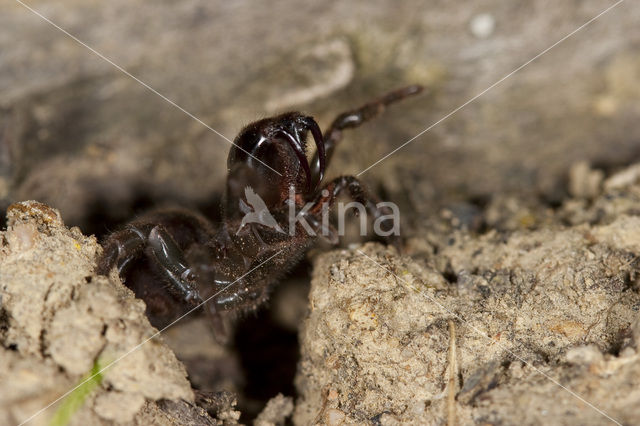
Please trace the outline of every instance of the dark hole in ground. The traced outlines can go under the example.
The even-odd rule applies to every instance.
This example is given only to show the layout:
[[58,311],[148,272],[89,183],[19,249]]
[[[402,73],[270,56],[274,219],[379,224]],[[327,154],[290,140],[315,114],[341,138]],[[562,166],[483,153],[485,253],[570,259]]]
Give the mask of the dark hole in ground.
[[[299,356],[299,346],[297,330],[293,330],[278,323],[274,310],[277,306],[273,303],[269,303],[256,313],[245,318],[238,323],[233,344],[238,354],[245,379],[238,405],[242,415],[240,422],[249,424],[259,413],[270,399],[281,393],[286,396],[295,396],[294,380]],[[285,282],[280,283],[274,290],[270,302],[278,298],[287,285],[305,285],[299,281],[308,281],[311,267],[308,262],[301,262],[288,276]]]
[[235,343],[245,375],[245,386],[242,397],[239,401],[239,409],[242,413],[241,423],[249,423],[257,416],[269,399],[280,393],[289,396],[293,396],[295,391],[293,383],[298,359],[298,341],[297,334],[274,323],[267,312],[261,312],[255,317],[247,319],[240,324],[237,330]]

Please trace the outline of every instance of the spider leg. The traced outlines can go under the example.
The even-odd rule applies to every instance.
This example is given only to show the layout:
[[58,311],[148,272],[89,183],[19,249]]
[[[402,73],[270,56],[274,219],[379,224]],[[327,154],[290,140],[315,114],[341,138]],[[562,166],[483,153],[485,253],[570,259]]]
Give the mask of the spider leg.
[[117,266],[120,274],[122,273],[128,263],[140,255],[144,249],[148,233],[148,230],[140,229],[135,226],[130,226],[123,230],[111,234],[105,243],[103,244],[104,248],[103,254],[98,262],[97,273],[101,275],[107,275],[113,266]]
[[[351,199],[364,207],[366,214],[370,215],[374,222],[374,230],[381,233],[382,236],[398,248],[400,243],[399,232],[399,225],[395,219],[399,219],[398,212],[391,208],[389,203],[381,203],[379,199],[374,195],[367,191],[363,183],[354,176],[342,176],[334,179],[325,185],[323,189],[319,192],[312,206],[309,211],[309,223],[320,223],[320,219],[325,205],[330,206],[334,204],[337,197],[346,192]],[[337,238],[333,239],[330,233],[328,240],[337,242]],[[335,229],[329,225],[329,232],[335,232]]]
[[195,286],[195,274],[188,265],[180,248],[165,228],[161,225],[155,225],[150,224],[140,225],[130,224],[127,228],[111,235],[105,244],[103,255],[99,261],[97,270],[98,274],[106,275],[113,266],[117,266],[121,275],[129,262],[147,252],[162,272],[169,284],[169,290],[187,302],[192,303],[200,301],[200,297]]
[[150,232],[148,238],[148,244],[155,259],[161,267],[170,283],[171,283],[170,290],[179,296],[183,297],[185,301],[194,303],[202,302],[195,284],[196,276],[184,258],[183,252],[163,226],[157,225]]
[[[377,117],[384,112],[387,106],[411,96],[419,94],[423,89],[421,85],[413,85],[392,91],[380,97],[353,110],[345,112],[337,116],[324,134],[324,153],[327,166],[330,161],[334,151],[341,139],[343,130],[357,127],[368,121]],[[321,172],[321,161],[317,152],[311,161],[312,181],[317,182]]]

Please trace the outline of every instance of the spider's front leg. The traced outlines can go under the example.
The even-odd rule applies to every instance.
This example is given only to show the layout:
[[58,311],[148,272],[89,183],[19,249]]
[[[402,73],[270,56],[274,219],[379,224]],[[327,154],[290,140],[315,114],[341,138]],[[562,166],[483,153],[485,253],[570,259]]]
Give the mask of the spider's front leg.
[[[419,85],[411,85],[390,92],[358,108],[342,113],[336,117],[329,128],[324,134],[324,153],[327,166],[331,159],[337,145],[342,138],[342,131],[351,128],[355,128],[377,117],[384,112],[387,107],[392,104],[402,100],[408,97],[416,95],[422,92],[423,87]],[[311,161],[311,170],[314,183],[322,172],[321,163],[319,155],[317,153]]]
[[186,261],[180,248],[163,225],[155,225],[151,223],[144,223],[140,224],[131,224],[121,231],[111,234],[105,243],[103,255],[99,261],[97,270],[98,274],[106,275],[113,266],[117,266],[120,274],[122,274],[127,265],[133,260],[146,253],[159,268],[169,285],[169,291],[184,301],[195,305],[201,301],[195,282],[196,276]]
[[327,183],[314,199],[313,205],[309,210],[310,221],[313,227],[329,234],[328,240],[335,243],[337,242],[337,235],[333,235],[336,231],[332,227],[320,226],[323,210],[333,205],[339,195],[346,192],[351,199],[356,202],[356,214],[361,213],[358,206],[362,206],[367,215],[370,215],[374,222],[374,230],[380,232],[381,236],[398,248],[400,248],[399,221],[399,216],[398,212],[390,207],[388,203],[381,203],[379,199],[368,191],[366,189],[363,183],[353,176],[341,176]]

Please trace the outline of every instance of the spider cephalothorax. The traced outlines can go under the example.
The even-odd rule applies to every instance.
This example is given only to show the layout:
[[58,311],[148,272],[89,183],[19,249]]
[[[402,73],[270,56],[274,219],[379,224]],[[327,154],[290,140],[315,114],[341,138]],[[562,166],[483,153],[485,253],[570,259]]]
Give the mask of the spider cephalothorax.
[[[420,86],[410,86],[392,92],[359,108],[339,115],[323,135],[314,119],[294,111],[251,123],[240,132],[228,155],[228,176],[221,223],[213,223],[198,213],[180,208],[151,211],[127,224],[123,229],[108,236],[104,244],[104,252],[98,264],[98,273],[106,274],[116,265],[127,286],[147,303],[147,313],[153,325],[162,328],[206,300],[203,310],[211,317],[218,338],[224,338],[226,318],[231,314],[253,310],[265,300],[272,284],[294,265],[319,236],[336,243],[338,235],[322,216],[342,192],[362,205],[373,218],[380,218],[387,213],[353,176],[342,176],[323,184],[324,173],[344,129],[356,127],[380,114],[387,105],[421,91]],[[316,150],[310,161],[307,156],[309,134],[313,140]]]

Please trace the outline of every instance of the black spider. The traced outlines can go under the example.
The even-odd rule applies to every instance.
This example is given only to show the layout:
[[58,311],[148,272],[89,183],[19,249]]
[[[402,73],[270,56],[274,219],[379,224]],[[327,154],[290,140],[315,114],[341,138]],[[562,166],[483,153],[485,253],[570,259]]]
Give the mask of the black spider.
[[[106,274],[116,265],[127,286],[146,302],[148,318],[155,327],[163,328],[188,311],[209,298],[204,310],[211,317],[218,340],[225,340],[229,315],[253,310],[266,299],[271,286],[298,261],[308,248],[321,236],[335,243],[337,238],[336,232],[323,215],[339,194],[346,191],[353,200],[362,204],[374,219],[381,219],[381,228],[390,228],[385,218],[390,211],[376,207],[376,200],[353,175],[339,177],[321,186],[325,170],[345,129],[356,127],[377,116],[390,104],[420,92],[422,87],[414,85],[391,92],[359,108],[339,115],[323,135],[314,119],[296,112],[291,112],[258,121],[246,126],[236,138],[228,156],[228,179],[223,205],[223,220],[215,225],[196,212],[178,208],[152,211],[132,221],[121,230],[110,234],[104,243],[104,251],[98,263],[98,273]],[[310,131],[317,149],[310,163],[306,155],[306,137]],[[291,213],[298,219],[291,222]]]

